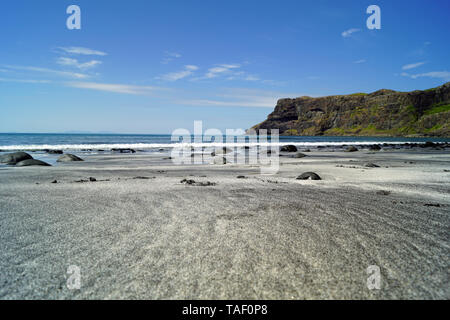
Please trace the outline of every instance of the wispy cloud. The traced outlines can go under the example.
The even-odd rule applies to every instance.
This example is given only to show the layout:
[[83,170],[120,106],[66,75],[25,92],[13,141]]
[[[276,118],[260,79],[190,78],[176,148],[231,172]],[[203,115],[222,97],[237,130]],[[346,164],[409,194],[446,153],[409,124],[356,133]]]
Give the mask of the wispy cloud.
[[112,84],[89,82],[69,82],[65,84],[67,86],[75,88],[88,89],[92,90],[112,92],[117,93],[138,95],[149,94],[157,90],[161,90],[163,88],[148,86],[141,86],[121,84]]
[[97,60],[93,60],[86,62],[82,63],[75,59],[64,57],[59,57],[56,62],[60,65],[67,66],[75,67],[83,70],[91,68],[101,64],[102,62]]
[[46,68],[29,66],[15,66],[9,65],[3,67],[16,70],[28,71],[32,72],[43,73],[52,74],[60,76],[74,78],[78,79],[82,79],[89,78],[89,75],[81,73],[72,72],[55,70]]
[[411,74],[404,72],[401,73],[401,76],[404,76],[409,77],[413,79],[416,79],[421,77],[425,77],[441,79],[445,81],[450,81],[450,72],[446,71],[435,71],[431,72],[416,74]]
[[196,106],[225,107],[245,107],[268,108],[274,108],[278,98],[293,96],[298,96],[290,94],[277,92],[270,92],[265,90],[253,89],[232,88],[226,90],[222,93],[217,94],[213,97],[196,99],[180,100],[174,102],[180,104]]
[[43,80],[25,79],[12,79],[0,78],[0,82],[4,82],[21,83],[39,84],[51,83],[51,81],[49,80]]
[[212,68],[209,68],[207,73],[205,74],[204,78],[205,78],[209,79],[214,78],[222,74],[228,74],[230,71],[231,70],[240,68],[241,66],[237,64],[222,64]]
[[59,47],[58,49],[70,54],[87,55],[92,55],[105,56],[108,54],[107,53],[100,51],[87,48],[83,47]]
[[244,80],[249,81],[259,81],[262,80],[258,77],[253,75],[247,75],[244,79]]
[[194,72],[195,71],[199,69],[197,66],[193,65],[186,65],[182,71],[169,73],[161,76],[156,78],[168,81],[176,81],[187,77],[193,74]]
[[354,33],[361,31],[361,29],[356,28],[352,28],[347,30],[346,30],[341,33],[342,37],[347,38],[345,37],[349,37]]
[[161,62],[163,64],[167,64],[171,61],[178,58],[181,58],[182,56],[181,54],[174,52],[169,52],[167,51],[163,54],[165,54],[165,56]]
[[352,63],[359,64],[364,63],[367,61],[364,59],[359,59],[361,60],[357,60]]
[[402,66],[402,70],[407,70],[411,69],[416,68],[426,63],[424,62],[419,62],[415,63],[409,64]]

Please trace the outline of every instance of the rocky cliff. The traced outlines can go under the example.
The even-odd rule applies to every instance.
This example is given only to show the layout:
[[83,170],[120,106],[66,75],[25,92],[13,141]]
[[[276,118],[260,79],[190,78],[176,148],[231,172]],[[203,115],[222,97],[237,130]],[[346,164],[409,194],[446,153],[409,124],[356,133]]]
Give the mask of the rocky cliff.
[[450,82],[441,86],[423,91],[401,92],[383,89],[369,94],[362,93],[314,98],[305,96],[293,99],[280,99],[274,110],[265,121],[251,128],[259,132],[260,129],[279,129],[280,135],[306,135],[310,136],[319,135],[341,136],[345,135],[368,136],[450,136]]

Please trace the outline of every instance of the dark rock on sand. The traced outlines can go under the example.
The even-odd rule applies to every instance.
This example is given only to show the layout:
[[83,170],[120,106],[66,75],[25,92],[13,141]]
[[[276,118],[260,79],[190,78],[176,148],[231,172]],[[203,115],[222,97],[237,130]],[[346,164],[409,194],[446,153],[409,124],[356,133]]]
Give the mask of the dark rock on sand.
[[50,183],[55,184],[59,182],[56,180],[54,180]]
[[306,155],[302,153],[299,152],[297,153],[291,157],[295,158],[301,158],[306,157]]
[[282,146],[280,149],[281,152],[297,152],[298,149],[297,148],[295,145],[284,145],[286,146]]
[[58,158],[57,162],[65,162],[80,161],[84,161],[84,160],[74,155],[70,154],[65,154]]
[[200,186],[214,186],[217,184],[209,181],[206,182],[196,182],[195,185]]
[[233,150],[229,149],[231,148],[224,147],[223,148],[219,148],[212,152],[211,151],[211,156],[213,156],[221,154],[227,154],[233,151]]
[[206,181],[208,182],[196,182],[195,180],[189,179],[184,179],[180,181],[180,183],[189,185],[202,186],[215,186],[216,184],[212,182]]
[[367,163],[366,162],[365,167],[373,168],[377,168],[380,167],[380,166],[373,163]]
[[17,163],[16,162],[16,166],[20,167],[25,166],[51,166],[51,165],[45,162],[39,160],[33,159],[27,159],[29,160],[24,160]]
[[425,144],[419,145],[423,148],[432,147],[434,147],[438,146],[434,143],[430,141],[426,141],[428,142],[425,142]]
[[386,196],[391,194],[391,192],[389,191],[384,190],[380,190],[376,192],[378,195],[384,195]]
[[242,175],[236,177],[239,179],[245,179],[246,177]]
[[348,147],[345,151],[346,152],[355,152],[359,150],[355,147],[353,146],[352,146]]
[[300,180],[309,180],[307,179],[316,180],[322,180],[320,176],[313,172],[307,172],[303,173],[295,179]]
[[227,163],[227,159],[225,157],[217,156],[219,157],[214,157],[213,162],[213,164],[225,164]]
[[89,177],[89,181],[92,182],[96,182],[97,180],[97,179],[93,177]]
[[184,179],[180,181],[180,183],[192,185],[193,184],[195,184],[195,180],[189,179]]
[[63,151],[61,150],[48,150],[47,153],[50,154],[63,154]]
[[425,205],[424,203],[424,206],[431,207],[441,207],[441,205],[439,204],[430,203],[426,203]]
[[133,149],[129,148],[114,148],[110,150],[114,152],[127,153],[135,153],[137,152]]
[[0,163],[4,163],[12,165],[16,165],[15,164],[24,160],[34,159],[32,157],[32,156],[27,153],[23,152],[17,152],[13,153],[7,154],[0,156]]

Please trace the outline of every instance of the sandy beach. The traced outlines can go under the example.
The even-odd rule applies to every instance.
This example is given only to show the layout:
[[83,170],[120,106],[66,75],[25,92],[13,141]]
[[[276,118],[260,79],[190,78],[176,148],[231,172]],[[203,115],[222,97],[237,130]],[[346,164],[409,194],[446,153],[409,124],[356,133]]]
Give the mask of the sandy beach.
[[[298,160],[287,153],[280,157],[280,171],[274,175],[261,175],[258,165],[176,165],[159,153],[81,155],[85,162],[62,163],[51,167],[0,167],[0,299],[449,299],[450,155],[447,149],[393,149],[371,152],[365,148],[352,153],[339,150],[314,150]],[[367,289],[367,269],[372,264],[381,268],[381,290]],[[67,268],[71,265],[79,266],[81,271],[81,290],[67,289]],[[323,180],[296,180],[297,176],[308,171],[316,172]],[[212,183],[208,185],[180,183],[184,179]],[[368,162],[380,167],[365,167]]]

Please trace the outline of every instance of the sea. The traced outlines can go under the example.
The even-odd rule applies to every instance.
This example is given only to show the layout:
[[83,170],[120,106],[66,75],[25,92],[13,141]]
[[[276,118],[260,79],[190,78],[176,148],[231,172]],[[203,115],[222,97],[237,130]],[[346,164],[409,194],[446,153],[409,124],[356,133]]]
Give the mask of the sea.
[[449,143],[450,138],[415,138],[393,137],[348,137],[326,136],[280,136],[277,142],[273,142],[269,139],[257,141],[255,137],[244,136],[236,137],[226,137],[194,136],[174,137],[168,134],[65,134],[43,133],[0,133],[0,152],[50,150],[79,151],[83,152],[99,150],[109,151],[113,149],[128,148],[141,151],[147,151],[158,150],[162,148],[171,148],[175,146],[220,146],[227,142],[227,146],[256,145],[270,144],[281,145],[291,144],[301,147],[310,147],[342,145],[394,144],[413,143],[424,143],[428,141]]

